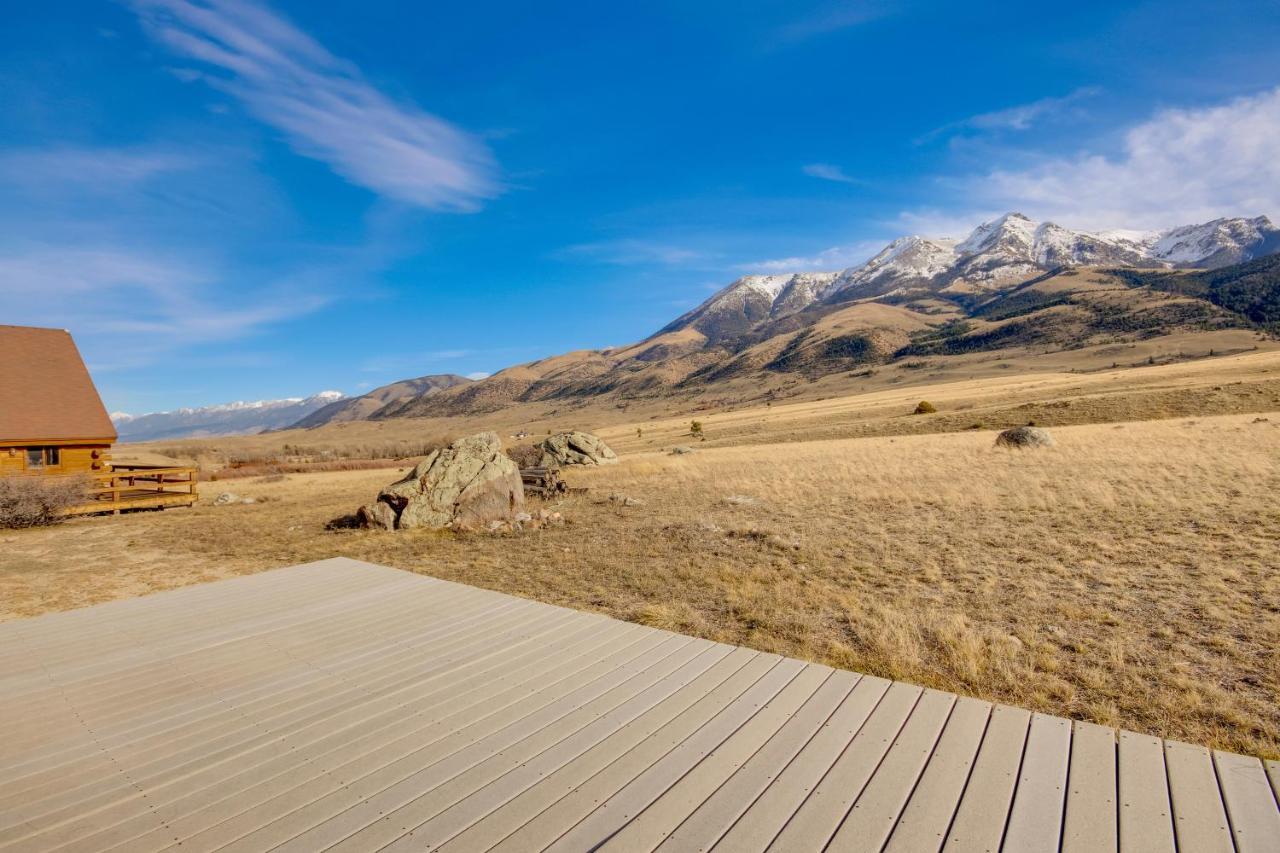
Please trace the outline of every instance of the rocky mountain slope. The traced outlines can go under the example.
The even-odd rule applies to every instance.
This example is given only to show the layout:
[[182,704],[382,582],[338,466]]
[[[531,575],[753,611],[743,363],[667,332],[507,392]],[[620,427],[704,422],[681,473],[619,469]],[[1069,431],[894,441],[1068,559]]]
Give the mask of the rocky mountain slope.
[[418,396],[402,397],[368,414],[371,419],[478,414],[520,403],[572,404],[592,398],[628,399],[699,394],[732,387],[728,397],[760,396],[778,385],[868,366],[938,357],[972,357],[1000,350],[1041,352],[1144,339],[1177,331],[1210,332],[1228,329],[1266,329],[1267,299],[1280,299],[1280,270],[1269,266],[1250,274],[1249,298],[1234,298],[1231,287],[1204,283],[1204,275],[1229,278],[1251,261],[1280,252],[1280,230],[1265,217],[1224,219],[1157,232],[1124,231],[1086,232],[1032,219],[1015,212],[980,225],[961,240],[910,236],[895,240],[865,263],[840,271],[743,276],[640,343],[618,349],[575,352],[509,368],[475,383]]
[[473,380],[454,374],[425,376],[401,381],[377,388],[361,396],[336,400],[311,412],[292,425],[299,428],[310,428],[329,423],[368,419],[384,408],[411,399],[427,398],[439,392],[469,384]]
[[287,427],[313,412],[344,400],[345,395],[338,391],[325,391],[310,397],[248,402],[237,402],[197,408],[184,408],[173,411],[134,415],[118,412],[111,415],[121,442],[247,434]]

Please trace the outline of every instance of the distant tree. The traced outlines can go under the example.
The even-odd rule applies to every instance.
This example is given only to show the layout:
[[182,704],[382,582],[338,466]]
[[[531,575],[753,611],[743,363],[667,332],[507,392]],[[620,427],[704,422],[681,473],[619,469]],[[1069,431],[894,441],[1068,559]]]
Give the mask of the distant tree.
[[642,428],[639,427],[638,426],[636,430],[637,438],[640,439],[643,437],[643,432]]
[[914,410],[914,415],[936,413],[937,411],[936,407],[927,401],[921,401]]
[[690,435],[694,437],[705,439],[703,425],[699,420],[692,420],[690,426]]

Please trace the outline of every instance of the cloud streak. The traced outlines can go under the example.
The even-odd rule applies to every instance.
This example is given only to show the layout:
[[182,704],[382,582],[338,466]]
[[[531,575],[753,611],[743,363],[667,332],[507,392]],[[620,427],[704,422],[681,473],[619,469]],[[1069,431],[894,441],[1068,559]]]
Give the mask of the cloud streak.
[[784,43],[794,43],[865,24],[886,16],[890,9],[884,4],[875,0],[844,0],[826,4],[810,14],[792,21],[777,31],[778,38]]
[[252,116],[277,130],[296,153],[323,162],[347,181],[391,199],[425,209],[471,211],[502,192],[495,162],[487,146],[478,138],[412,104],[397,102],[371,85],[354,65],[342,60],[280,16],[248,0],[127,0],[149,34],[176,54],[201,64],[204,71],[186,74],[236,98]]
[[820,163],[803,165],[802,172],[808,176],[828,181],[849,184],[856,184],[861,182],[846,174],[841,167],[832,164]]
[[861,264],[882,249],[887,241],[861,241],[850,245],[831,247],[813,254],[760,260],[738,265],[739,270],[749,273],[783,273],[829,271],[836,271]]
[[36,244],[10,249],[0,254],[0,291],[6,295],[6,314],[17,321],[74,328],[116,355],[118,363],[104,367],[134,367],[152,362],[161,353],[193,345],[220,342],[247,336],[267,326],[314,312],[330,302],[323,294],[278,285],[264,288],[255,298],[221,298],[216,277],[188,263],[156,253],[112,247],[76,247]]
[[1280,211],[1280,87],[1262,93],[1203,108],[1164,110],[1126,131],[1120,150],[1112,155],[1086,152],[1070,157],[1048,159],[1022,171],[998,169],[964,184],[967,196],[986,202],[986,207],[1027,209],[1041,216],[1059,218],[1079,227],[1105,228],[1118,227],[1156,228],[1232,215],[1275,214]]
[[584,259],[600,263],[623,266],[654,264],[676,266],[702,263],[712,259],[708,252],[650,240],[628,238],[577,244],[565,247],[556,253],[558,257],[569,259]]
[[1049,97],[1003,109],[980,114],[936,128],[918,139],[919,144],[941,137],[965,132],[991,133],[1005,131],[1019,132],[1029,130],[1036,125],[1045,121],[1058,120],[1080,115],[1081,111],[1080,103],[1099,94],[1101,90],[1095,87],[1082,87],[1063,96]]

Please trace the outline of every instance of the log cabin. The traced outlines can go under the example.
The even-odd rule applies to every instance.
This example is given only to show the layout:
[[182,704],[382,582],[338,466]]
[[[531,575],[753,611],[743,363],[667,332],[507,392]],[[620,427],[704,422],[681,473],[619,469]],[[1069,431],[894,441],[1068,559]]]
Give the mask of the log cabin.
[[46,476],[110,471],[111,447],[118,436],[71,335],[66,330],[0,325],[0,475],[23,475]]

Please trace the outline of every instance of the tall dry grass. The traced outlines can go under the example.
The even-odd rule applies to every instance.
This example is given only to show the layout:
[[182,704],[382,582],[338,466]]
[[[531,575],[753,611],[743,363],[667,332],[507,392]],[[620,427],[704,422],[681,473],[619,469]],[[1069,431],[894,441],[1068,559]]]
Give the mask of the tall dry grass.
[[[1254,415],[1053,429],[1058,447],[1032,451],[997,450],[990,431],[698,449],[689,455],[638,454],[604,469],[568,472],[571,485],[591,488],[560,503],[567,525],[519,535],[462,535],[421,532],[324,531],[324,523],[366,501],[395,474],[376,470],[299,475],[274,483],[246,483],[236,492],[268,502],[84,522],[59,530],[17,532],[0,550],[0,619],[341,554],[693,634],[1061,714],[1255,754],[1280,756],[1280,418],[1254,423]],[[606,500],[611,493],[635,497],[641,505]]]

